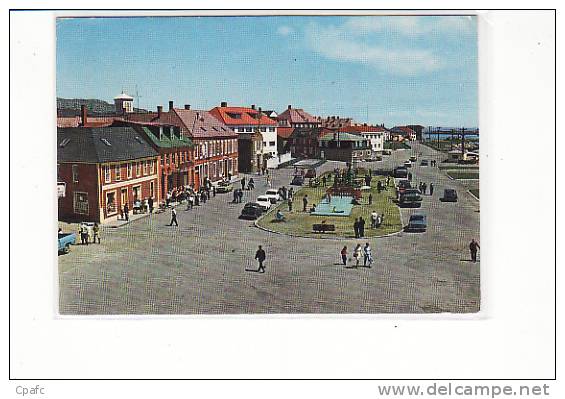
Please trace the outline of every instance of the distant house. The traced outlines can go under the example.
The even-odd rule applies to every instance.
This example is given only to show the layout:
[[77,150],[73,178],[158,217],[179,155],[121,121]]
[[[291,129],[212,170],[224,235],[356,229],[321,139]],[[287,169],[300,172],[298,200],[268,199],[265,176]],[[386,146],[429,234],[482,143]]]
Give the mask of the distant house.
[[347,162],[348,163],[353,164],[354,162],[363,160],[372,156],[372,149],[368,139],[358,134],[339,131],[323,134],[319,141],[319,145],[320,157],[323,159]]
[[157,152],[133,127],[72,127],[74,128],[57,128],[57,179],[65,185],[65,196],[59,199],[59,220],[103,222],[118,216],[126,203],[131,210],[135,201],[152,197],[157,204],[161,198],[159,194],[159,157]]
[[372,126],[365,124],[364,125],[350,126],[342,128],[340,131],[344,132],[353,133],[360,135],[368,140],[372,150],[373,155],[377,154],[383,151],[384,147],[384,135],[386,131],[385,127],[379,126]]
[[321,117],[317,118],[321,125],[319,126],[326,128],[334,130],[339,130],[344,127],[360,125],[351,118],[342,118],[339,116],[329,116],[325,118]]
[[[394,136],[396,136],[398,141],[408,140],[409,141],[415,141],[417,138],[416,132],[410,128],[406,126],[396,126],[391,129],[390,130],[394,141]],[[400,135],[403,139],[404,140],[400,140]]]
[[286,127],[301,128],[313,128],[321,126],[321,121],[300,108],[293,108],[292,105],[288,105],[287,109],[284,112],[280,113],[276,119],[280,126]]
[[277,144],[278,154],[282,154],[290,152],[290,145],[289,140],[295,128],[286,126],[279,126],[277,129]]
[[409,125],[405,126],[413,130],[416,134],[416,139],[418,140],[422,140],[425,127],[426,126],[418,125]]
[[[267,166],[267,159],[278,159],[277,136],[277,131],[278,123],[261,112],[252,105],[251,108],[243,107],[236,107],[228,106],[227,102],[222,102],[220,106],[216,107],[208,112],[238,134],[238,144],[243,145],[252,145],[249,151],[240,148],[240,152],[247,154],[253,155],[253,159],[245,159],[240,154],[239,161],[239,169],[243,172],[253,172]],[[256,135],[253,133],[260,133],[262,138],[262,142],[260,146],[256,144]],[[246,170],[249,166],[252,170]]]

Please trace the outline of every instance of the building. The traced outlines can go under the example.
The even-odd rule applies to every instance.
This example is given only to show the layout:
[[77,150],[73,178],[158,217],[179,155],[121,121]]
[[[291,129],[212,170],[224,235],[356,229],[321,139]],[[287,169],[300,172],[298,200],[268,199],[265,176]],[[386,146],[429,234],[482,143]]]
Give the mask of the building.
[[358,134],[339,131],[336,131],[331,133],[326,133],[320,137],[319,144],[320,158],[328,160],[343,161],[351,164],[372,157],[372,151],[369,140]]
[[[247,159],[240,155],[239,160],[240,170],[243,172],[254,172],[262,168],[267,168],[267,159],[274,159],[278,158],[277,140],[277,122],[263,114],[252,105],[251,108],[241,107],[228,107],[227,102],[222,102],[220,107],[214,107],[209,113],[238,134],[238,143],[243,146],[253,144],[249,152],[243,148],[245,156],[251,156],[252,151],[255,159]],[[255,145],[255,137],[254,133],[260,133],[262,138],[262,146]],[[247,170],[249,166],[253,170]],[[249,135],[253,135],[253,137],[246,137]]]
[[278,153],[281,154],[285,153],[290,152],[290,145],[289,141],[290,137],[294,131],[294,127],[282,126],[277,127],[277,145]]
[[161,199],[159,192],[159,157],[157,151],[148,143],[131,127],[77,127],[77,128],[57,128],[57,168],[58,182],[64,183],[65,195],[59,199],[59,220],[103,222],[117,217],[126,203],[131,210],[136,199],[142,200],[151,197],[157,204]]
[[321,123],[321,127],[323,127],[334,130],[338,130],[344,127],[360,125],[351,118],[341,118],[338,116],[327,116],[326,118],[318,117],[318,121]]
[[288,146],[292,157],[301,158],[320,158],[320,150],[319,139],[324,134],[332,132],[330,129],[318,127],[299,127],[294,128],[288,139]]
[[133,102],[133,98],[122,91],[122,93],[114,98],[114,102],[116,110],[115,109],[116,114],[120,115],[124,113],[130,113],[134,112]]
[[423,140],[423,135],[425,128],[425,126],[419,125],[408,125],[405,127],[407,127],[413,130],[416,134],[416,139],[419,140]]
[[172,189],[169,182],[174,186],[191,185],[197,189],[208,179],[213,183],[225,178],[238,176],[238,135],[230,128],[204,110],[193,110],[188,104],[181,108],[175,108],[173,102],[169,100],[169,110],[165,113],[162,106],[157,106],[157,112],[134,114],[127,115],[124,120],[129,121],[147,122],[165,126],[175,126],[174,133],[177,140],[182,140],[186,142],[186,146],[176,146],[174,151],[162,151],[163,173],[167,174],[165,191]]
[[402,141],[406,140],[411,141],[416,141],[417,137],[416,132],[410,128],[406,126],[396,126],[391,129],[390,128],[392,138],[394,139],[396,136],[396,141]]
[[104,116],[99,116],[93,117],[88,115],[88,113],[86,105],[80,105],[80,116],[57,116],[57,127],[63,128],[72,127],[103,127],[112,125],[116,117],[112,115]]
[[303,109],[297,108],[292,108],[292,105],[288,105],[287,109],[284,112],[280,113],[276,119],[278,122],[279,126],[285,127],[302,128],[313,128],[321,126],[321,121],[317,118],[304,111]]
[[344,127],[339,131],[358,134],[367,139],[371,147],[373,155],[375,155],[382,152],[384,148],[384,135],[386,131],[385,127],[379,126],[372,126],[366,124],[362,125]]

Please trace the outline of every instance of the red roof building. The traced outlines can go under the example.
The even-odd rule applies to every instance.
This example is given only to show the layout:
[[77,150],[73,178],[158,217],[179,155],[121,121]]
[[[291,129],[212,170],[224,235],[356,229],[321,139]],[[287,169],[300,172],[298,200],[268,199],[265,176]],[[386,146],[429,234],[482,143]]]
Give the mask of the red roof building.
[[[278,157],[277,138],[277,131],[278,123],[264,114],[253,105],[249,108],[245,107],[236,107],[228,106],[227,102],[222,102],[221,105],[210,110],[210,114],[229,127],[238,135],[238,143],[247,147],[241,148],[239,156],[239,169],[243,172],[254,172],[267,167],[267,159]],[[260,133],[262,140],[258,142],[256,133]]]
[[321,121],[317,118],[304,111],[303,109],[297,108],[293,108],[289,104],[288,107],[285,111],[278,115],[277,119],[279,126],[296,127],[321,127]]

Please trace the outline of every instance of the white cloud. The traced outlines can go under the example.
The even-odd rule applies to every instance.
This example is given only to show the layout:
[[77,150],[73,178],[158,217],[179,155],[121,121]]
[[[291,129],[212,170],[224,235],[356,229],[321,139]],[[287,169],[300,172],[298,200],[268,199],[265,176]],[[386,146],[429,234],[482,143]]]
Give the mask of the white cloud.
[[[321,26],[317,24],[312,24],[306,28],[306,44],[314,51],[330,59],[368,65],[390,74],[411,75],[430,72],[440,69],[444,66],[439,56],[429,49],[412,47],[402,45],[391,47],[383,43],[381,35],[374,36],[374,32],[381,32],[383,28],[382,22],[375,18],[351,18],[342,25],[338,26]],[[394,25],[399,29],[411,30],[414,23],[402,17],[403,21]],[[371,31],[375,40],[363,40],[358,35],[368,36]]]
[[453,33],[453,34],[468,33],[472,32],[475,22],[475,18],[468,16],[396,16],[394,17],[389,16],[385,17],[352,17],[347,19],[342,27],[353,34],[363,35],[370,33],[375,33],[396,34],[404,36],[418,36],[426,34]]
[[277,30],[277,33],[282,36],[287,36],[293,33],[294,33],[294,29],[288,26],[284,25],[283,26],[279,26]]

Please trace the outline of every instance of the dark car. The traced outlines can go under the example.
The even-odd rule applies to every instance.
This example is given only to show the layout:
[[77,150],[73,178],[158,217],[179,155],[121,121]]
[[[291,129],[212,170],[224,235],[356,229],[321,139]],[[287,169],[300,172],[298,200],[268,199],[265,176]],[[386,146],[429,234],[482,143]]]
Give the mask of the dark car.
[[407,178],[408,176],[408,170],[404,167],[398,167],[394,169],[393,173],[393,177],[398,178]]
[[428,160],[421,160],[420,165],[421,166],[428,166],[429,164]]
[[242,209],[241,214],[239,217],[241,219],[256,219],[262,215],[264,211],[262,207],[259,205],[255,203],[250,202],[250,203],[245,204],[244,208]]
[[455,189],[445,189],[444,192],[444,194],[442,198],[440,198],[440,201],[445,202],[456,202],[458,201],[458,197],[457,193]]
[[407,189],[404,193],[400,194],[399,201],[399,206],[404,207],[421,207],[422,198],[419,190],[415,189]]
[[312,178],[316,177],[316,170],[314,169],[308,169],[305,175],[306,178]]
[[390,155],[392,154],[392,150],[388,149],[384,149],[382,152],[383,155]]
[[293,179],[290,184],[293,185],[298,186],[302,186],[304,183],[304,177],[297,175],[293,177]]
[[421,213],[415,213],[410,216],[410,218],[408,224],[405,228],[406,233],[407,232],[425,232],[427,228],[427,219],[425,214]]
[[411,187],[411,182],[408,180],[400,180],[398,183],[398,187],[401,188],[406,189],[410,189]]

